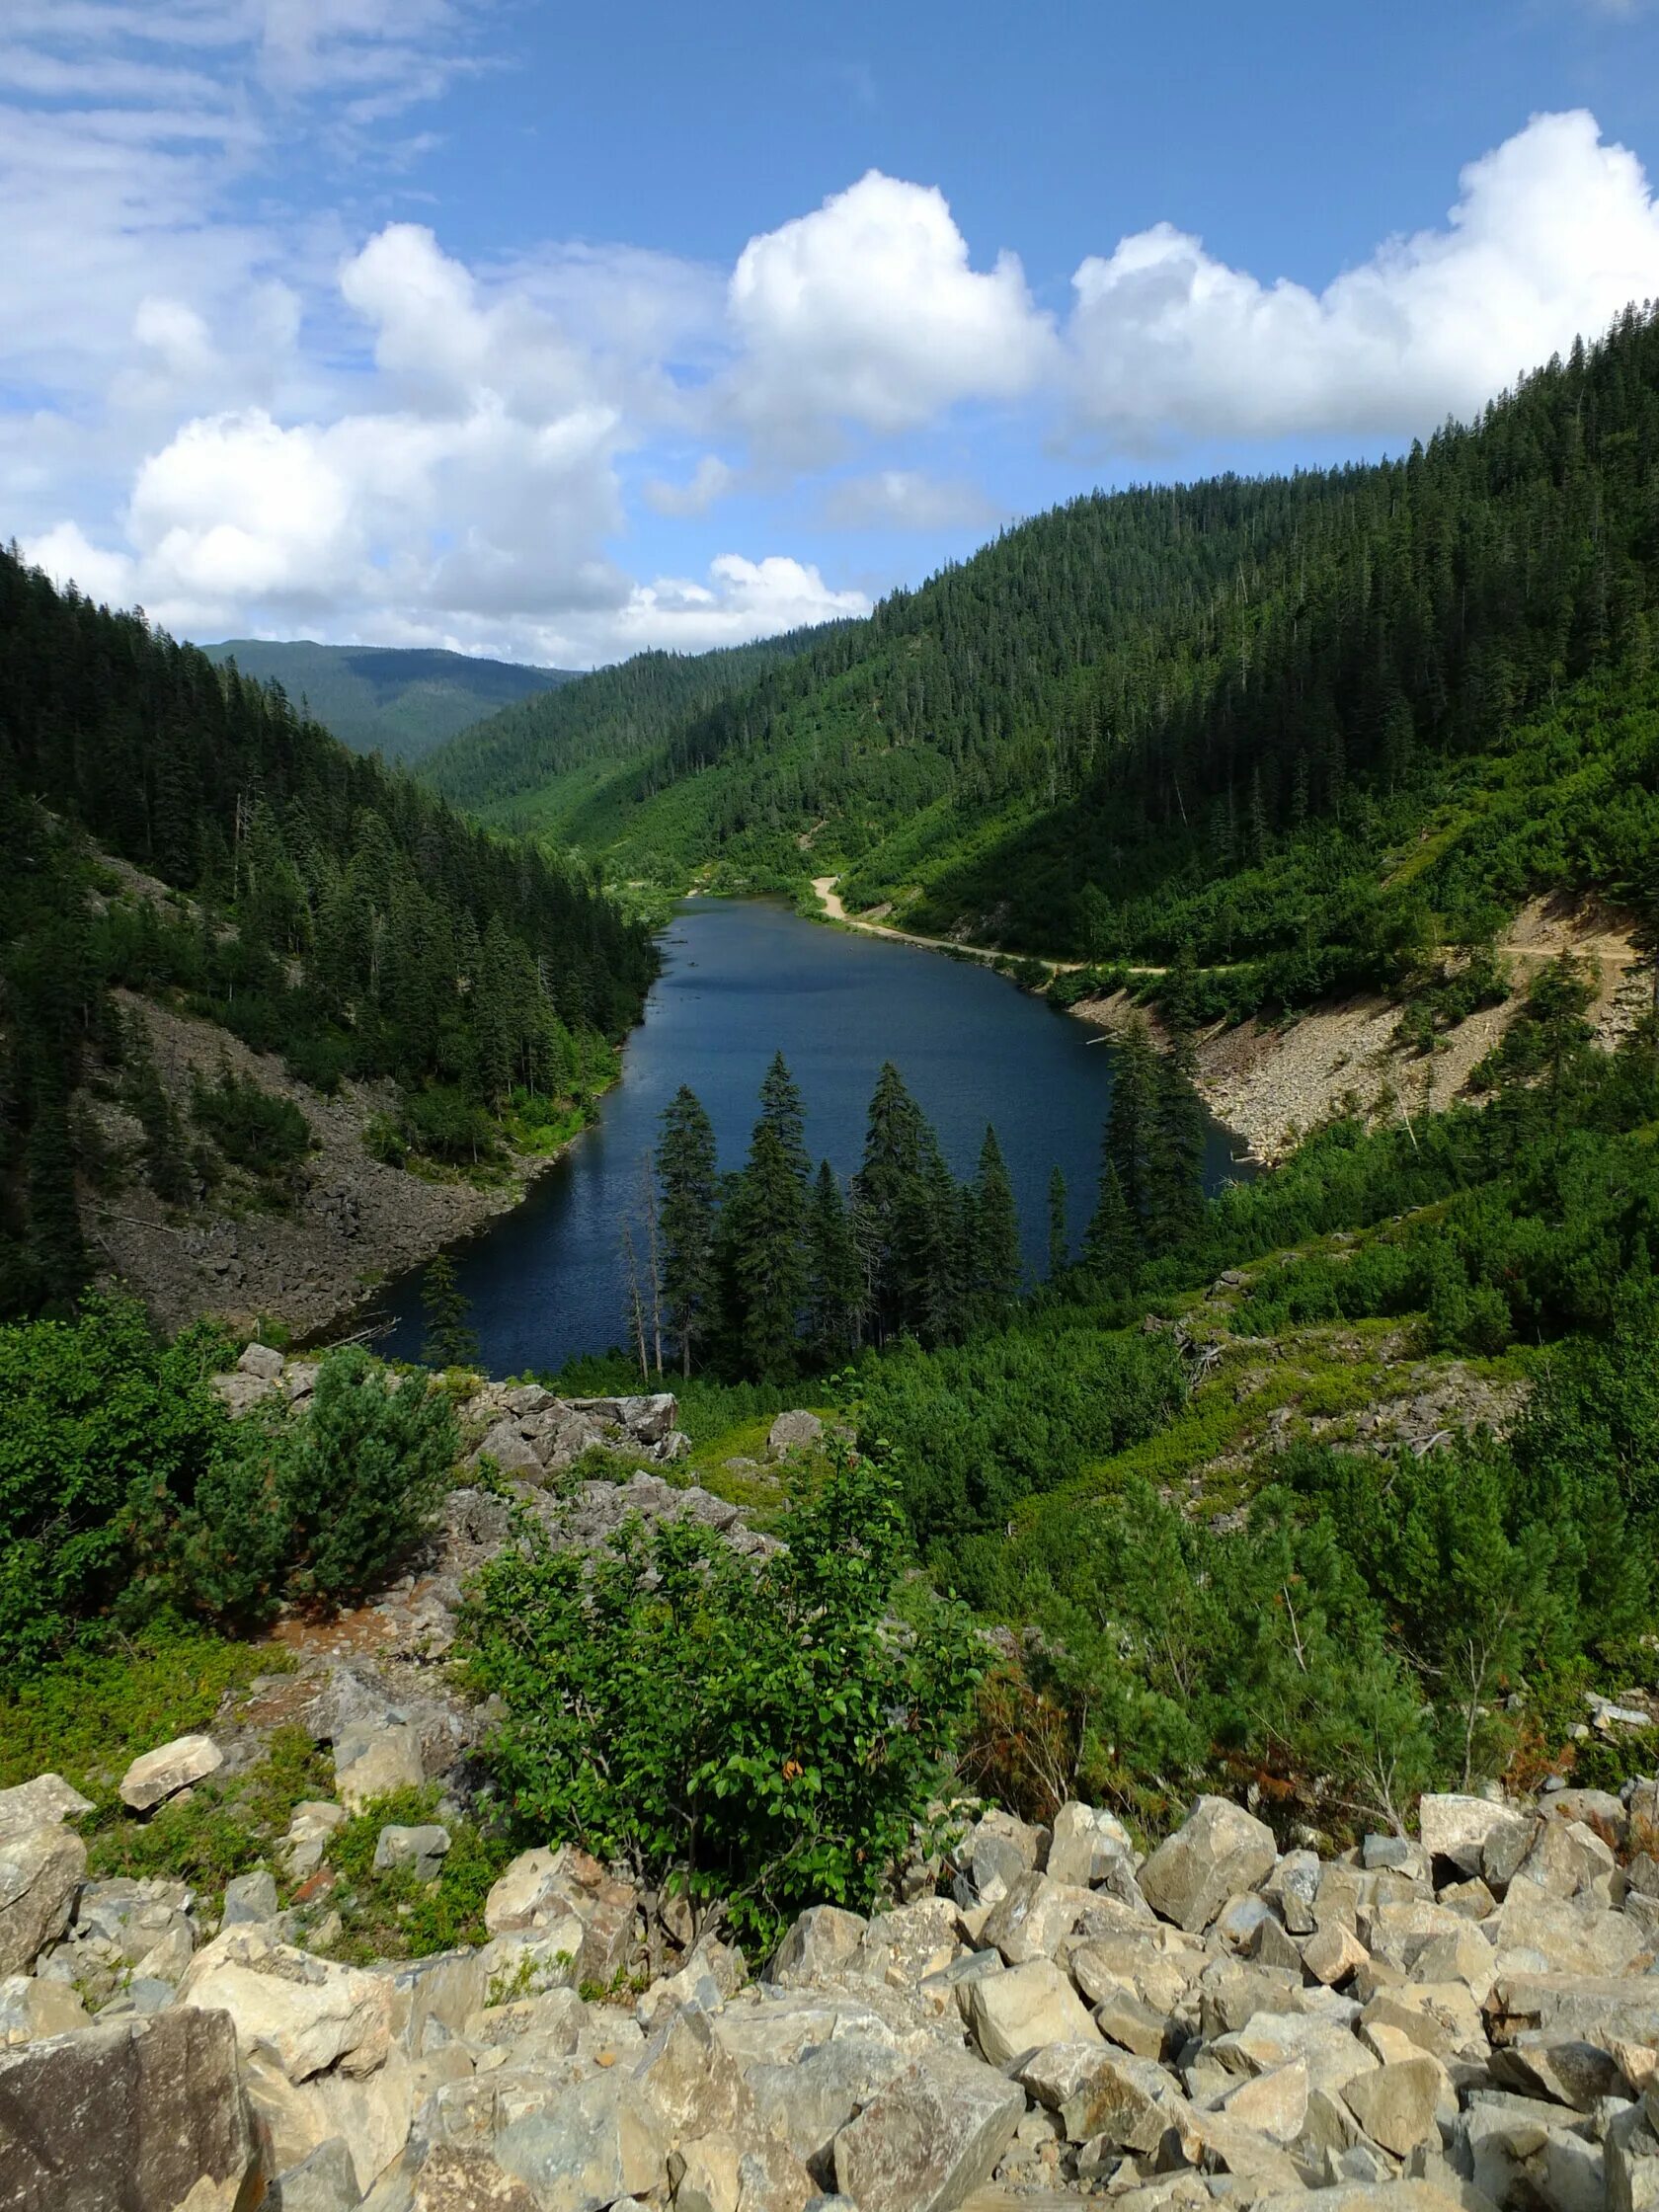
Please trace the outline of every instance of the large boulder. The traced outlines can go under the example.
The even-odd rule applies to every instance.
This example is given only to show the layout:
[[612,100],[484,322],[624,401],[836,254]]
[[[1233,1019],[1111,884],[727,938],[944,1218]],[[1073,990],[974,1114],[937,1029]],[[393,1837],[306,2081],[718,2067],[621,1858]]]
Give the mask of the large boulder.
[[78,1835],[54,1821],[0,1838],[0,1977],[30,1968],[42,1948],[64,1933],[86,1868],[86,1847]]
[[1427,1793],[1419,1799],[1419,1835],[1424,1850],[1432,1859],[1448,1861],[1466,1877],[1481,1874],[1488,1842],[1513,1835],[1524,1851],[1523,1836],[1531,1833],[1534,1817],[1485,1798],[1454,1793]]
[[383,2063],[390,2046],[393,1991],[389,1977],[334,1964],[273,1939],[268,1929],[240,1925],[225,1931],[197,1955],[178,1992],[181,2003],[197,2010],[225,2012],[234,2023],[239,2047],[247,2054],[263,2053],[294,2084],[336,2066],[350,2074],[364,2075]]
[[257,2143],[239,2078],[234,2028],[223,2014],[175,2009],[144,2018],[105,2023],[0,2055],[0,2212],[111,2212],[115,2206],[143,2212],[239,2212],[257,2187]]
[[0,1839],[29,1830],[70,1820],[93,1810],[93,1805],[58,1775],[47,1772],[27,1782],[0,1791]]
[[1066,1974],[1047,1959],[1038,1959],[1001,1973],[983,1976],[969,1985],[968,2012],[973,2033],[986,2060],[1002,2067],[1045,2045],[1060,2042],[1103,2043],[1103,2039]]
[[662,2121],[650,2096],[617,2069],[563,2092],[538,2112],[510,2124],[498,2137],[494,2151],[500,2165],[526,2184],[541,2212],[599,2212],[623,2199],[664,2188],[669,2148]]
[[1134,1883],[1135,1852],[1127,1829],[1110,1813],[1073,1800],[1062,1805],[1054,1818],[1045,1870],[1053,1880],[1087,1887],[1110,1883],[1115,1893],[1130,1901],[1124,1882]]
[[768,1431],[766,1457],[774,1462],[785,1458],[790,1452],[815,1448],[823,1437],[823,1423],[820,1417],[804,1409],[793,1409],[777,1414]]
[[146,1812],[218,1770],[223,1764],[223,1753],[210,1737],[197,1733],[170,1741],[132,1760],[118,1787],[122,1802],[134,1812]]
[[47,2039],[87,2025],[89,2016],[77,1992],[65,1983],[16,1973],[0,1982],[0,2046],[14,2046]]
[[279,2172],[304,2164],[327,2142],[339,2138],[348,2143],[357,2187],[365,2193],[406,2148],[414,2113],[414,2070],[403,2052],[394,2048],[377,2068],[365,2076],[355,2076],[337,2068],[296,2083],[263,2050],[244,2060],[243,2077],[268,2166]]
[[492,1937],[517,1934],[545,1935],[557,1929],[568,1942],[570,1930],[579,1931],[574,1952],[578,1979],[608,1987],[628,1964],[639,1895],[630,1885],[615,1880],[597,1860],[574,1845],[554,1849],[542,1848],[519,1854],[491,1889],[485,1905],[485,1926]]
[[1212,1796],[1200,1796],[1186,1822],[1154,1852],[1139,1871],[1140,1890],[1158,1915],[1189,1932],[1203,1932],[1235,1894],[1253,1889],[1273,1870],[1278,1853],[1273,1833],[1266,1825],[1226,1799]]
[[990,2176],[1023,2117],[1025,2100],[1020,2087],[970,2054],[943,2048],[925,2053],[886,2086],[834,2139],[835,2186],[863,2212],[951,2212]]

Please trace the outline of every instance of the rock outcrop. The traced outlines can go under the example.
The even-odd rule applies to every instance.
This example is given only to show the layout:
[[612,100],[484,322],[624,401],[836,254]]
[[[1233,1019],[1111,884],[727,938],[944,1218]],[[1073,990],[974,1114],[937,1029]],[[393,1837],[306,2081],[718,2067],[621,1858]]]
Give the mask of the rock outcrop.
[[[1275,2212],[1592,2212],[1659,2203],[1659,1877],[1645,1849],[1659,1788],[1555,1793],[1537,1804],[1425,1797],[1416,1839],[1377,1836],[1334,1858],[1279,1850],[1268,1826],[1231,1802],[1210,1797],[1146,1860],[1111,1814],[1071,1803],[1045,1829],[988,1809],[957,1832],[932,1892],[912,1878],[871,1918],[826,1904],[801,1915],[757,1979],[729,1945],[570,1844],[521,1853],[489,1892],[485,1947],[362,1968],[315,1955],[269,1872],[240,1877],[216,1900],[165,1880],[85,1882],[75,1793],[48,1776],[0,1798],[0,1851],[28,1869],[5,1921],[15,1970],[0,1983],[0,2212],[235,2212],[258,2201],[313,2212],[594,2212],[650,2205],[689,2212],[923,2212],[1110,2200],[1130,2212],[1264,2206]],[[336,1743],[421,1723],[387,1716],[371,1680],[341,1670],[315,1716]],[[448,1833],[434,1824],[382,1831],[384,1861],[435,1878]],[[324,1864],[341,1807],[300,1807],[284,1851],[288,1869]]]

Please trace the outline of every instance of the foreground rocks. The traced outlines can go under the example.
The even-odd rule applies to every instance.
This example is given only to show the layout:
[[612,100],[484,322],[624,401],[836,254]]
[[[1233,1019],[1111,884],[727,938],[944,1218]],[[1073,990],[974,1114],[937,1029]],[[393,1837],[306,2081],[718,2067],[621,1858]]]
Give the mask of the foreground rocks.
[[[940,2212],[1109,2201],[1133,2212],[1265,2206],[1276,2212],[1626,2212],[1659,2204],[1659,1864],[1650,1852],[1659,1785],[1558,1793],[1538,1805],[1425,1797],[1416,1839],[1378,1835],[1335,1859],[1278,1850],[1272,1830],[1238,1805],[1209,1797],[1146,1859],[1111,1814],[1072,1803],[1043,1829],[990,1809],[961,1829],[936,1874],[869,1918],[826,1904],[801,1916],[758,1975],[720,1936],[569,1844],[521,1853],[490,1890],[483,1947],[359,1968],[315,1954],[316,1926],[260,1871],[209,1898],[171,1881],[85,1882],[76,1795],[49,1776],[0,1798],[0,1850],[17,1867],[0,1920],[14,1969],[0,1983],[0,2212],[230,2212],[262,2202],[297,2212],[587,2212],[649,2205],[684,2212]],[[380,1723],[369,1685],[342,1673],[321,1714],[339,1749]],[[382,1831],[384,1861],[434,1878],[448,1835],[437,1824]],[[316,1877],[344,1812],[302,1806],[280,1856]]]

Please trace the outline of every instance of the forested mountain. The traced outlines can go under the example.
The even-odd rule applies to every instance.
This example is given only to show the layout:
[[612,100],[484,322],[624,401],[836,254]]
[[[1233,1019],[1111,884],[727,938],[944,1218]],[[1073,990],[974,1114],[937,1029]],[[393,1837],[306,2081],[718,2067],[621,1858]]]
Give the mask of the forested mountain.
[[440,649],[335,646],[306,641],[235,639],[200,648],[218,666],[233,660],[242,673],[262,682],[275,682],[355,751],[379,751],[390,760],[412,762],[458,732],[497,709],[574,680],[574,672],[473,657]]
[[[1571,878],[1593,816],[1601,887],[1635,893],[1658,830],[1645,730],[1659,594],[1659,321],[1632,307],[1601,343],[1551,362],[1466,427],[1450,426],[1406,457],[1380,465],[1095,495],[1010,530],[969,562],[839,629],[686,721],[559,818],[566,832],[631,875],[720,863],[737,876],[785,882],[835,868],[852,906],[893,899],[914,927],[968,930],[1014,949],[1248,969],[1237,995],[1292,995],[1377,975],[1424,929],[1477,936],[1539,867]],[[575,690],[554,710],[580,716]]]
[[[477,1159],[507,1107],[585,1099],[609,1072],[611,1040],[636,1017],[656,962],[647,930],[625,919],[585,873],[482,830],[401,773],[352,752],[283,696],[148,628],[141,614],[113,613],[52,585],[10,553],[0,555],[0,898],[3,1145],[0,1172],[8,1205],[0,1307],[21,1307],[70,1291],[86,1265],[76,1225],[76,1173],[91,1157],[72,1126],[71,1099],[90,1072],[109,1082],[146,1129],[146,1180],[163,1197],[185,1192],[189,1138],[147,1067],[134,1064],[108,987],[125,984],[218,1024],[325,1091],[346,1076],[392,1077],[403,1089],[402,1123],[385,1138],[442,1158]],[[240,1090],[207,1100],[196,1118],[237,1123],[223,1148],[261,1162],[260,1129],[282,1118]],[[120,897],[100,852],[130,862],[180,895],[175,901]]]
[[576,842],[570,824],[605,818],[612,790],[632,790],[631,764],[656,754],[681,727],[835,632],[835,624],[695,656],[651,651],[570,681],[554,691],[501,710],[424,759],[420,773],[445,796],[495,827]]

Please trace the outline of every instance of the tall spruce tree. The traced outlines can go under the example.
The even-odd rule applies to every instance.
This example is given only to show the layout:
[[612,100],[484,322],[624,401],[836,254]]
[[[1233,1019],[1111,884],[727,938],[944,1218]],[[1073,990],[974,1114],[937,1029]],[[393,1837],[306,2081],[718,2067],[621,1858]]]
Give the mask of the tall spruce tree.
[[763,1115],[754,1128],[745,1167],[726,1209],[730,1255],[729,1274],[737,1300],[737,1341],[745,1372],[756,1380],[783,1381],[795,1373],[799,1350],[799,1325],[807,1295],[806,1193],[776,1124]]
[[440,1369],[475,1367],[479,1356],[478,1340],[469,1323],[470,1303],[460,1289],[452,1258],[441,1252],[424,1270],[422,1289],[424,1331],[422,1358],[430,1366]]
[[1017,1206],[993,1126],[987,1127],[974,1182],[966,1197],[965,1212],[968,1236],[967,1303],[969,1314],[977,1324],[1001,1319],[1018,1300],[1021,1283],[1021,1259]]
[[1109,1290],[1127,1286],[1134,1279],[1141,1255],[1141,1240],[1124,1197],[1122,1185],[1116,1166],[1109,1156],[1103,1162],[1099,1198],[1085,1235],[1082,1257],[1083,1269]]
[[880,1343],[908,1331],[919,1334],[927,1305],[929,1237],[928,1125],[891,1061],[881,1067],[869,1109],[864,1158],[854,1184],[855,1206],[874,1335]]
[[828,1160],[821,1163],[812,1197],[809,1224],[809,1342],[814,1359],[825,1366],[836,1366],[858,1348],[863,1320],[863,1280],[852,1221],[836,1177]]
[[1115,1044],[1112,1097],[1105,1141],[1106,1157],[1116,1173],[1123,1200],[1138,1238],[1145,1240],[1153,1208],[1154,1163],[1158,1138],[1159,1087],[1158,1059],[1144,1018],[1138,1015]]
[[679,1353],[682,1376],[691,1375],[693,1354],[709,1334],[716,1320],[717,1281],[715,1261],[718,1181],[715,1137],[709,1117],[694,1093],[683,1084],[664,1112],[656,1164],[661,1194],[660,1230],[663,1301]]
[[1157,1063],[1146,1230],[1147,1246],[1157,1253],[1176,1249],[1189,1240],[1202,1223],[1204,1198],[1203,1182],[1206,1129],[1204,1107],[1196,1084],[1196,1061],[1191,1035],[1182,1028],[1176,1032],[1170,1049]]
[[1058,1164],[1052,1170],[1048,1189],[1047,1280],[1052,1287],[1058,1287],[1069,1268],[1069,1240],[1067,1219],[1067,1190],[1064,1172]]

